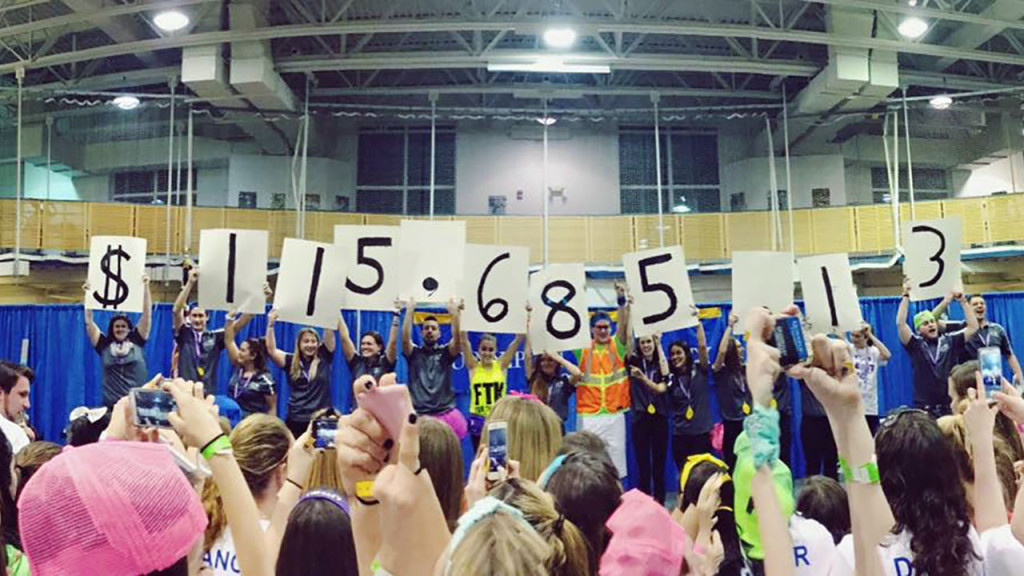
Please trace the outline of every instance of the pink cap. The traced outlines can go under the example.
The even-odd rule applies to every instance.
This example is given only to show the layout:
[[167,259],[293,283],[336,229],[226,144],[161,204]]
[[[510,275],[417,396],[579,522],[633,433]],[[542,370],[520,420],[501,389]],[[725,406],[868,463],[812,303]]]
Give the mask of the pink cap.
[[619,506],[605,524],[613,535],[601,559],[599,576],[676,576],[681,573],[685,551],[689,544],[687,536],[681,526],[674,521],[666,509],[649,496],[634,488],[623,495]]
[[205,530],[207,519],[198,495],[177,467],[167,447],[159,444],[110,441],[66,450],[40,468],[27,484],[18,502],[21,539],[35,576],[62,575],[80,573],[102,574],[111,576],[144,574],[169,567],[186,555]]

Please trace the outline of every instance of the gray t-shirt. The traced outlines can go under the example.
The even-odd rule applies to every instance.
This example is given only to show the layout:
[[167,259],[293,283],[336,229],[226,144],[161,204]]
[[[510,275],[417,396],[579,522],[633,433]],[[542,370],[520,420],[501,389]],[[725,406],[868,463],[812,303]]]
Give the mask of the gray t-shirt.
[[406,355],[409,373],[409,390],[416,413],[427,415],[442,413],[455,407],[455,395],[451,380],[452,364],[459,354],[451,355],[448,345],[436,344],[432,346],[414,346],[412,352]]
[[183,324],[177,331],[176,338],[179,353],[178,370],[179,376],[184,379],[195,382],[203,381],[206,395],[217,394],[217,370],[221,352],[225,349],[224,330],[198,332]]
[[673,406],[673,435],[701,435],[709,433],[713,426],[710,397],[710,389],[707,381],[708,375],[708,369],[702,369],[698,366],[694,366],[693,370],[682,373],[670,374],[668,382],[668,390]]
[[110,408],[114,406],[120,398],[126,396],[132,387],[140,387],[147,382],[148,374],[144,348],[146,341],[134,327],[124,342],[119,344],[105,334],[101,334],[95,349],[102,359],[103,373],[102,393],[104,405]]

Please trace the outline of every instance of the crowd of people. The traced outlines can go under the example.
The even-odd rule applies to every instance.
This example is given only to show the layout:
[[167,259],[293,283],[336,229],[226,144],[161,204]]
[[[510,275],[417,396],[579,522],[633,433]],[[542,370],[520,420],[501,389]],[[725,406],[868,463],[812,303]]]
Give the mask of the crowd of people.
[[[952,294],[935,309],[910,316],[906,289],[895,323],[913,369],[914,408],[880,410],[878,374],[893,355],[868,325],[847,334],[808,334],[809,362],[784,367],[770,337],[777,317],[762,309],[732,312],[721,340],[711,347],[701,321],[677,339],[633,335],[628,290],[616,284],[617,311],[592,313],[590,346],[567,354],[535,349],[523,333],[501,352],[495,335],[478,336],[476,351],[460,325],[460,302],[448,302],[451,336],[444,342],[438,315],[416,314],[416,301],[396,301],[388,336],[369,330],[356,343],[341,315],[335,330],[300,329],[291,352],[277,347],[276,312],[270,311],[264,335],[237,340],[252,316],[230,313],[223,329],[211,330],[205,309],[187,303],[200,273],[193,269],[174,304],[174,351],[170,376],[149,379],[144,350],[151,331],[151,297],[136,324],[124,314],[111,317],[105,333],[85,314],[86,334],[102,361],[102,407],[74,410],[61,445],[40,440],[25,420],[34,372],[26,366],[0,361],[0,511],[0,562],[8,574],[305,575],[733,575],[1010,576],[1024,566],[1024,399],[1008,381],[995,394],[986,391],[977,359],[979,349],[998,347],[1020,381],[1020,368],[1004,328],[988,320],[984,297]],[[165,391],[176,403],[165,428],[142,427],[130,397],[136,388]],[[809,477],[795,480],[791,465],[795,391],[789,378],[800,381],[801,439]],[[451,373],[461,354],[469,375],[469,410],[458,408]],[[525,350],[527,393],[510,392],[508,372],[520,347]],[[371,400],[386,392],[405,398],[398,421],[381,412]],[[223,351],[232,367],[227,398],[215,398],[217,366]],[[503,423],[507,460],[490,458],[492,424]],[[338,342],[353,381],[334,384],[331,370]],[[351,406],[333,407],[330,392],[336,384],[352,387]],[[967,317],[961,325],[943,317],[954,299]],[[395,381],[399,352],[408,366],[407,382]],[[472,445],[472,466],[463,469],[463,440]],[[678,485],[666,485],[669,457],[678,473]],[[280,389],[289,390],[283,415],[277,412]],[[237,407],[237,424],[222,416],[230,403]],[[635,454],[636,475],[627,475],[627,452]],[[285,380],[276,383],[270,365],[281,368]],[[748,333],[736,337],[742,319]]]

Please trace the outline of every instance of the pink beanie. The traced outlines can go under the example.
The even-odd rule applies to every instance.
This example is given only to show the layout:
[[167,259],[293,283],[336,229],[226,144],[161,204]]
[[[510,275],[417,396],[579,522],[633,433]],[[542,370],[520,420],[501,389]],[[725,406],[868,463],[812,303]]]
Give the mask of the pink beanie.
[[21,538],[34,576],[62,575],[87,573],[111,576],[144,574],[169,567],[186,555],[205,530],[207,519],[199,497],[174,462],[167,445],[109,441],[68,449],[42,466],[27,484],[18,502]]
[[607,527],[613,534],[600,562],[600,576],[676,576],[681,573],[685,551],[689,546],[688,539],[682,527],[674,521],[666,509],[647,495],[634,488],[623,495],[619,506],[606,523]]

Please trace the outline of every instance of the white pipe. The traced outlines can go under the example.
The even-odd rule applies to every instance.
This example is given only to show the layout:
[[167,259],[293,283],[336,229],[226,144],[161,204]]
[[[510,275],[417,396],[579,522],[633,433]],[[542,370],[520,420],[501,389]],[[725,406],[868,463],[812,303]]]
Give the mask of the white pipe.
[[22,227],[22,207],[21,203],[23,190],[22,189],[22,118],[23,96],[23,83],[25,72],[24,68],[19,68],[16,73],[18,87],[17,102],[17,127],[16,160],[16,208],[15,245],[15,257],[13,271],[15,276],[21,276],[21,237],[23,232]]
[[307,76],[307,86],[305,104],[305,120],[303,126],[303,140],[301,162],[301,191],[302,207],[301,212],[302,216],[301,221],[301,228],[299,238],[305,239],[305,225],[308,173],[307,169],[308,165],[308,147],[310,116],[309,113],[309,82]]
[[788,119],[788,102],[785,83],[783,81],[782,86],[783,110],[783,128],[785,161],[787,192],[787,207],[789,226],[789,244],[791,253],[795,256],[795,236],[792,206],[792,199],[793,195],[792,190],[789,142]]
[[185,230],[185,254],[189,256],[191,245],[192,218],[193,206],[193,138],[194,134],[193,130],[193,111],[190,106],[188,115],[187,132],[187,188],[186,207]]
[[900,216],[899,211],[899,192],[900,188],[899,177],[899,116],[898,111],[894,110],[893,115],[894,120],[893,127],[893,145],[894,149],[893,154],[893,174],[894,172],[893,187],[894,190],[893,197],[895,203],[894,224],[897,236],[894,237],[897,246],[901,246],[899,223]]
[[432,92],[428,95],[431,105],[431,121],[430,144],[430,171],[429,194],[429,216],[432,221],[434,217],[435,205],[435,186],[436,164],[436,108],[438,96],[438,92]]
[[660,128],[659,109],[660,94],[652,91],[651,95],[654,111],[654,128],[656,163],[656,180],[658,213],[659,246],[664,248],[664,232],[665,228],[664,224],[663,207],[662,173],[661,166]]
[[902,88],[903,102],[903,107],[906,147],[908,170],[908,188],[910,207],[911,219],[916,221],[915,193],[914,190],[914,181],[912,169],[911,140],[909,132],[909,117],[908,106],[906,98],[906,88]]
[[[779,230],[781,222],[779,214],[779,209],[777,193],[777,176],[775,164],[775,153],[770,118],[765,118],[768,143],[768,148],[770,191],[770,199],[769,199],[771,223],[771,247],[772,251],[777,250],[781,231]],[[789,191],[787,191],[787,196],[789,195]]]
[[294,206],[296,211],[296,218],[295,233],[298,234],[301,226],[302,215],[301,210],[301,201],[299,197],[298,164],[303,133],[301,123],[303,120],[300,119],[300,125],[296,137],[296,141],[291,169],[291,188]]
[[171,231],[173,167],[174,134],[175,98],[177,79],[172,77],[171,84],[171,97],[169,127],[168,172],[168,182],[165,212],[166,216],[165,229],[166,248],[165,261],[165,280],[169,278],[170,259],[171,247]]
[[543,137],[543,152],[542,185],[543,221],[543,258],[545,270],[548,266],[549,262],[549,204],[548,179],[548,154],[549,150],[548,133],[549,126],[548,109],[548,102],[546,98],[543,101],[544,108]]
[[46,200],[49,202],[51,193],[51,182],[52,160],[52,135],[53,117],[48,115],[46,120],[47,130],[47,166],[46,189]]
[[898,247],[898,199],[895,198],[894,193],[892,166],[888,140],[889,132],[890,114],[886,112],[883,125],[883,135],[882,139],[890,194],[890,201],[892,212],[892,216],[894,240],[894,245]]

